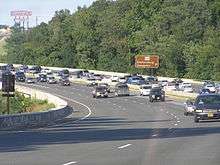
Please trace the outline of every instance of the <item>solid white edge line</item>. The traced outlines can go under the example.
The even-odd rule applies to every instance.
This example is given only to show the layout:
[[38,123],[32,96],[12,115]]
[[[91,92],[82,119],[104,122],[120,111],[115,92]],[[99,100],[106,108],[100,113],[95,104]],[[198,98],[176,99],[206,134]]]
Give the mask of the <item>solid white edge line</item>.
[[76,103],[85,107],[87,108],[85,109],[87,109],[89,113],[85,116],[77,120],[75,120],[75,122],[78,121],[83,120],[89,117],[92,113],[91,109],[86,105],[73,99],[67,98],[69,97],[62,96],[58,94],[53,94],[57,96],[65,99]]
[[118,149],[122,149],[130,146],[133,144],[125,144],[127,145],[119,146]]
[[73,161],[71,162],[69,162],[62,165],[67,165],[76,164],[78,162]]

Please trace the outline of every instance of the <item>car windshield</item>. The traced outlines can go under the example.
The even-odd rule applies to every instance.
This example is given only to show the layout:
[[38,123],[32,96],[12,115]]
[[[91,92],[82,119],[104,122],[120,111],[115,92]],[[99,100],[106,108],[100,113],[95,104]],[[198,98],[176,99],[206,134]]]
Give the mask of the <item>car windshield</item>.
[[151,86],[144,86],[141,88],[146,89],[151,89]]
[[199,96],[196,100],[195,104],[198,105],[204,106],[203,105],[205,106],[214,105],[219,105],[219,109],[220,107],[220,95],[202,95],[204,96]]
[[104,87],[97,87],[96,90],[98,92],[102,92],[106,90],[106,88]]

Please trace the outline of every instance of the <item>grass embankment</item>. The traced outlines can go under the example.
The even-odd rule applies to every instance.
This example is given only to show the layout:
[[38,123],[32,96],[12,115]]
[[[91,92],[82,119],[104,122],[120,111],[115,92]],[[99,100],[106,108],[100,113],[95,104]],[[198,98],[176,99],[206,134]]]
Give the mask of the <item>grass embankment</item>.
[[[15,97],[10,98],[10,114],[14,114],[30,112],[35,112],[44,111],[55,107],[55,105],[50,103],[49,104],[47,100],[41,100],[33,98],[27,97],[17,92],[16,91]],[[4,97],[0,94],[0,114],[6,114],[6,98]]]

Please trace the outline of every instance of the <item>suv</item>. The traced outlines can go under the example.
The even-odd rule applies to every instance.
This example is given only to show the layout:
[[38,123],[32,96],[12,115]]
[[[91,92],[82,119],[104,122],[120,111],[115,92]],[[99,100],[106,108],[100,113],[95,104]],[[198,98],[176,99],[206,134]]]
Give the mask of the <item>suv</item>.
[[149,98],[150,102],[157,101],[157,100],[164,101],[165,101],[165,92],[159,87],[155,87],[157,88],[152,88],[150,91]]
[[192,102],[191,102],[187,104],[188,108],[190,105],[194,110],[194,120],[195,122],[199,122],[201,120],[216,119],[220,119],[220,95],[218,94],[204,94],[197,96],[197,97],[194,103]]
[[92,91],[93,98],[104,97],[108,97],[108,95],[107,88],[104,86],[97,86],[93,92]]

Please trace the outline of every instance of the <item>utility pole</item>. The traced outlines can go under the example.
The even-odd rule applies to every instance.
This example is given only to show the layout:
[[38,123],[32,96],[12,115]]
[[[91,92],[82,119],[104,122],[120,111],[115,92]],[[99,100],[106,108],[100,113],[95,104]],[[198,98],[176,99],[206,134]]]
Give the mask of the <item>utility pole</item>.
[[36,26],[38,26],[38,16],[36,16]]

